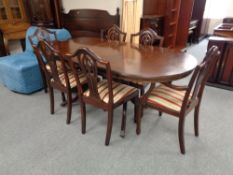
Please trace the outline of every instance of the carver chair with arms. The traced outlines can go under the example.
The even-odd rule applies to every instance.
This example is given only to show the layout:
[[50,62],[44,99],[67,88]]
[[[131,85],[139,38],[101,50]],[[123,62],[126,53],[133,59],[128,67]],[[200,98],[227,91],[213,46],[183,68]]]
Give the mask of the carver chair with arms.
[[[219,52],[217,47],[213,46],[207,51],[206,55],[201,64],[198,65],[193,72],[192,76],[187,86],[178,86],[174,85],[170,82],[171,83],[163,83],[156,87],[153,83],[150,88],[144,96],[140,98],[140,111],[142,113],[143,107],[147,106],[156,109],[160,111],[174,116],[179,119],[178,130],[178,135],[181,153],[185,155],[184,132],[184,126],[185,118],[190,111],[194,108],[194,126],[195,136],[199,135],[198,123],[199,117],[199,111],[202,97],[205,84],[212,69],[216,62],[219,57]],[[138,121],[139,124],[137,129],[138,135],[140,132],[140,121]],[[136,119],[140,120],[141,118]]]
[[[109,145],[112,130],[113,118],[113,109],[123,104],[123,112],[121,128],[121,136],[124,136],[125,132],[126,120],[126,105],[129,100],[135,100],[135,108],[138,109],[138,90],[135,88],[127,85],[112,81],[112,76],[111,67],[109,62],[99,57],[94,53],[90,50],[86,48],[77,50],[72,56],[67,56],[66,58],[69,63],[71,68],[73,71],[77,84],[79,96],[81,112],[82,128],[82,133],[85,134],[86,132],[86,103],[102,109],[105,111],[108,111],[108,116],[106,136],[105,141],[105,145]],[[80,71],[84,74],[87,80],[88,89],[86,90],[83,89],[80,79]],[[98,75],[98,68],[100,67],[106,70],[106,79],[99,80]]]

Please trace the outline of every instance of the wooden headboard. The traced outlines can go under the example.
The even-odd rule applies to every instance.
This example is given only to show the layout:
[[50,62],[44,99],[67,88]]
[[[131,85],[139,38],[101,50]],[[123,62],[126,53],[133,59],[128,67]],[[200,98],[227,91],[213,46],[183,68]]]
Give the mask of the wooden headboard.
[[79,37],[83,36],[96,37],[100,37],[102,29],[106,29],[110,27],[114,24],[118,25],[119,27],[120,19],[119,10],[117,7],[116,14],[117,15],[110,15],[107,11],[103,10],[91,9],[75,9],[71,10],[66,14],[63,13],[62,16],[63,27],[67,29],[71,32],[72,37]]

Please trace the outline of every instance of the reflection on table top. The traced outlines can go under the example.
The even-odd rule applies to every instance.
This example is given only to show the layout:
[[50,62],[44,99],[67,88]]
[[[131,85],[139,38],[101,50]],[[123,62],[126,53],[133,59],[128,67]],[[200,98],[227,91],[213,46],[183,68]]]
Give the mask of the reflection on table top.
[[110,42],[97,38],[85,38],[83,37],[61,42],[54,42],[53,46],[63,54],[67,54],[69,55],[75,52],[79,48],[85,47],[90,49],[96,54],[100,57],[106,60],[110,61],[111,67],[113,72],[121,76],[126,77],[130,79],[143,81],[154,82],[170,81],[182,78],[186,76],[196,67],[197,63],[196,58],[186,53],[179,52],[175,50],[166,48],[152,47],[141,47],[137,45],[133,45],[128,43],[121,43],[114,41]]

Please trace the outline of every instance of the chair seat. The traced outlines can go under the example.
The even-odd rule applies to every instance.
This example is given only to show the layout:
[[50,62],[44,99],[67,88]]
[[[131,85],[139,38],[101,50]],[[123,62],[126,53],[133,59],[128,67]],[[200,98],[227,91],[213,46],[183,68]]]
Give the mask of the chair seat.
[[[56,61],[57,63],[56,62],[57,66],[57,70],[59,74],[63,72],[62,65],[60,61]],[[48,72],[51,72],[51,68],[49,64],[46,64],[46,68]]]
[[[130,95],[136,91],[137,91],[137,89],[133,87],[123,84],[116,82],[113,81],[112,83],[113,93],[113,103],[116,103],[120,101],[126,97]],[[108,103],[109,99],[108,92],[108,82],[105,80],[101,80],[103,81],[98,82],[98,91],[100,95],[101,100],[102,100],[106,103]],[[88,89],[85,93],[84,91],[84,96],[89,96],[90,92]]]
[[154,88],[149,96],[148,95],[147,103],[153,106],[161,108],[165,108],[176,112],[180,112],[182,104],[186,91],[179,91],[168,87],[164,85],[159,85],[159,86]]
[[[71,89],[72,88],[73,88],[77,86],[77,85],[74,74],[72,72],[68,72],[68,77]],[[66,87],[65,75],[64,73],[60,73],[59,76],[61,83]],[[87,80],[86,81],[86,77],[85,75],[81,73],[80,75],[79,73],[79,79],[81,84],[85,84]],[[53,79],[50,81],[54,81]]]

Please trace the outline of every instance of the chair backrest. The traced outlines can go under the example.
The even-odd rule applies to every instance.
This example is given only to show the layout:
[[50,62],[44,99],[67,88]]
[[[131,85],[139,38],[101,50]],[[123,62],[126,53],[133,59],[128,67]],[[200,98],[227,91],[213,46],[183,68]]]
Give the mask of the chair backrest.
[[187,90],[185,95],[184,100],[182,107],[183,112],[185,112],[186,109],[190,107],[191,108],[200,102],[206,82],[210,74],[212,69],[216,63],[219,57],[220,53],[217,46],[212,46],[207,52],[205,57],[201,63],[196,67],[194,71],[190,81],[188,85],[188,90]]
[[105,70],[106,70],[106,76],[108,87],[108,93],[109,99],[108,104],[113,104],[113,99],[112,80],[112,76],[110,64],[109,62],[97,56],[97,55],[87,48],[81,48],[76,51],[72,56],[67,56],[66,59],[68,61],[71,68],[74,74],[77,84],[79,95],[81,95],[82,97],[83,91],[82,86],[79,79],[79,74],[82,73],[86,76],[88,89],[90,90],[89,98],[99,103],[105,103],[102,99],[101,101],[100,95],[98,91],[98,79],[99,81],[98,74],[98,68],[99,66]]
[[35,45],[37,45],[39,42],[45,40],[43,41],[50,42],[56,40],[57,40],[57,36],[56,31],[51,31],[46,28],[40,27],[38,27],[32,35],[28,36],[28,38],[32,46]]
[[[45,29],[49,31],[56,32],[57,40],[62,41],[67,40],[71,38],[71,35],[69,31],[63,28],[64,29]],[[37,31],[38,27],[34,26],[30,26],[32,27],[29,27],[26,33],[26,51],[30,51],[33,52],[33,50],[30,39],[28,38],[33,35],[35,35],[33,34]],[[36,38],[34,38],[33,43],[37,45],[39,41],[38,42]],[[50,38],[53,40],[55,40],[55,38],[53,37]]]
[[113,41],[113,40],[118,41],[125,42],[126,38],[127,33],[126,35],[126,33],[121,31],[119,27],[115,24],[108,29],[106,31],[102,30],[101,31],[101,38],[108,39],[106,40]]
[[164,39],[163,37],[158,35],[153,29],[149,28],[146,28],[137,33],[133,34],[131,34],[130,39],[131,44],[133,42],[133,38],[135,37],[139,37],[139,44],[141,45],[148,46],[152,46],[156,41],[160,42],[158,43],[159,47],[162,47],[163,45]]
[[63,74],[62,79],[63,77],[66,85],[66,88],[70,88],[69,80],[68,75],[68,70],[64,61],[64,59],[62,55],[50,45],[49,44],[48,42],[44,41],[40,41],[38,45],[35,50],[35,53],[38,58],[42,64],[41,64],[47,80],[48,81],[52,84],[53,87],[61,88],[65,88],[64,84],[61,81],[60,75]]

